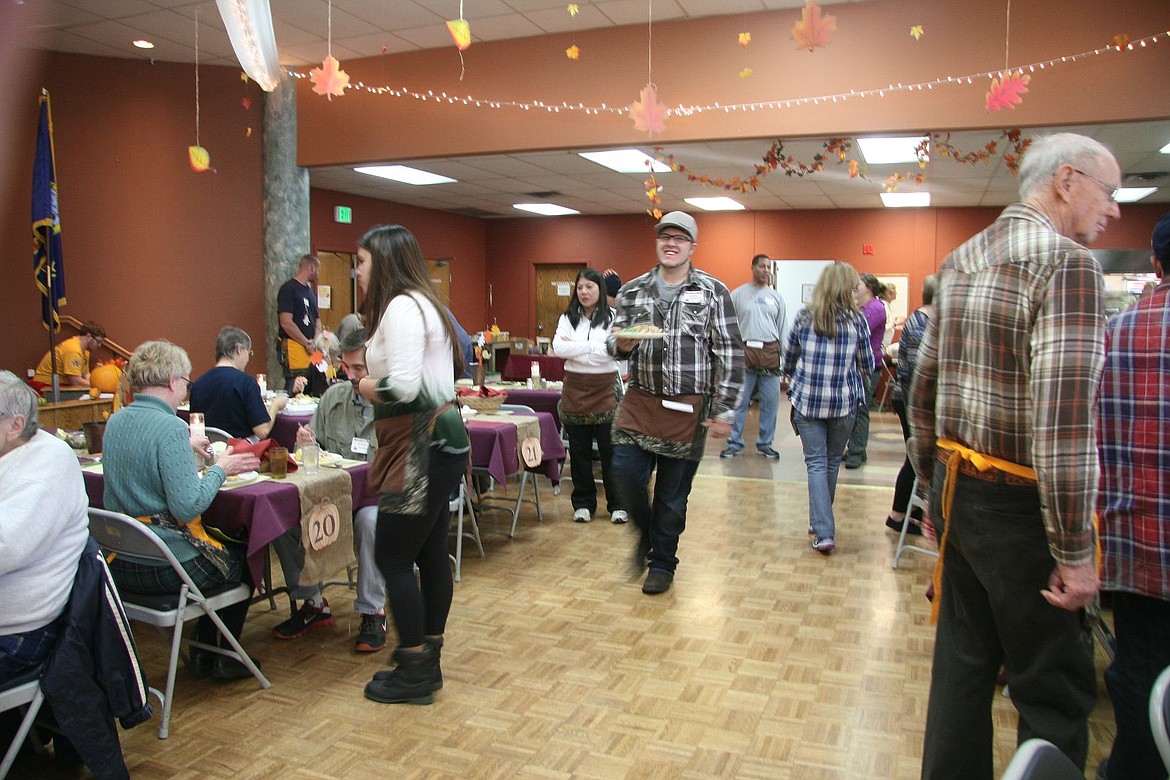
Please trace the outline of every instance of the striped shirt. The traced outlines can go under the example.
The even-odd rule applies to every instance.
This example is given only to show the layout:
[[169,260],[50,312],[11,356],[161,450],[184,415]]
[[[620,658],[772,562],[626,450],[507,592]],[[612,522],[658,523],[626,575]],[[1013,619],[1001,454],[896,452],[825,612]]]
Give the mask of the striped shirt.
[[1093,514],[1098,476],[1093,406],[1103,364],[1104,325],[1103,280],[1100,265],[1086,248],[1059,234],[1048,216],[1027,203],[1010,205],[993,224],[951,253],[940,268],[936,316],[930,323],[918,353],[909,401],[909,420],[913,439],[914,463],[920,477],[933,473],[936,437],[950,439],[982,453],[1036,469],[1044,525],[1053,557],[1064,565],[1082,565],[1093,560],[1095,545]]
[[1170,432],[1170,405],[1167,401],[1170,376],[1170,278],[1109,323],[1106,330],[1106,360],[1099,400],[1098,436],[1101,467],[1100,493],[1098,503],[1103,553],[1101,571],[1102,587],[1170,600]]
[[789,397],[795,409],[808,419],[833,419],[853,414],[865,398],[863,377],[871,373],[873,356],[868,325],[864,316],[856,312],[842,312],[837,317],[837,334],[831,338],[818,335],[814,330],[811,312],[805,307],[798,314],[789,332],[784,354],[782,375],[787,380]]
[[906,319],[898,344],[897,381],[894,385],[892,399],[905,401],[909,391],[919,347],[929,321],[929,317],[923,309],[918,309]]
[[744,370],[743,347],[736,314],[728,289],[716,278],[691,266],[688,277],[670,303],[662,301],[657,291],[658,267],[622,286],[616,301],[615,330],[634,325],[651,324],[666,330],[666,338],[640,341],[629,354],[617,350],[615,337],[611,334],[606,344],[610,354],[621,359],[629,357],[630,384],[654,395],[663,396],[694,394],[713,396],[711,415],[731,418],[743,382]]

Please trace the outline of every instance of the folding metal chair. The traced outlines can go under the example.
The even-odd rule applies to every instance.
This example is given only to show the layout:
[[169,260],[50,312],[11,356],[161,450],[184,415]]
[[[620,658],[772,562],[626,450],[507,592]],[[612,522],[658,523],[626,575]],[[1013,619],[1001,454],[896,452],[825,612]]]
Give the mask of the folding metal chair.
[[1170,689],[1170,666],[1161,672],[1156,680],[1151,693],[1149,705],[1149,716],[1154,740],[1166,769],[1170,773],[1170,734],[1167,729],[1170,724],[1170,697],[1168,693]]
[[40,664],[34,668],[10,681],[0,688],[0,713],[19,707],[25,707],[25,714],[13,740],[0,765],[0,780],[6,777],[27,737],[44,702],[44,694],[41,688],[41,679],[45,665]]
[[[535,473],[524,464],[523,459],[519,457],[518,471],[520,482],[515,503],[510,509],[500,506],[492,506],[486,502],[491,501],[497,501],[501,499],[486,498],[477,489],[476,493],[477,507],[480,511],[509,511],[512,515],[512,520],[509,537],[514,538],[521,508],[523,503],[533,504],[536,508],[538,521],[543,521],[543,512],[540,499],[540,495]],[[533,408],[523,405],[512,405],[504,404],[499,408],[503,411],[519,411],[535,414]],[[534,499],[524,499],[525,489],[529,482],[530,475],[533,488]],[[472,474],[487,474],[486,469],[472,468]]]
[[892,564],[892,569],[897,569],[903,552],[915,552],[936,558],[940,555],[937,550],[906,543],[907,529],[912,521],[911,512],[916,506],[924,512],[926,511],[926,499],[919,495],[919,481],[916,476],[913,484],[910,501],[909,501]]
[[244,583],[229,584],[203,592],[193,581],[164,542],[141,522],[124,514],[89,508],[90,533],[105,552],[170,565],[183,582],[178,593],[167,595],[138,594],[119,590],[128,618],[155,626],[172,628],[172,640],[159,736],[160,740],[167,738],[184,623],[189,620],[206,615],[232,647],[232,651],[189,639],[189,647],[196,647],[240,661],[266,690],[271,684],[215,612],[219,609],[249,599],[252,589]]
[[1054,745],[1042,739],[1034,738],[1026,741],[1019,746],[1012,760],[1006,768],[1000,780],[1084,780],[1084,775],[1069,758]]

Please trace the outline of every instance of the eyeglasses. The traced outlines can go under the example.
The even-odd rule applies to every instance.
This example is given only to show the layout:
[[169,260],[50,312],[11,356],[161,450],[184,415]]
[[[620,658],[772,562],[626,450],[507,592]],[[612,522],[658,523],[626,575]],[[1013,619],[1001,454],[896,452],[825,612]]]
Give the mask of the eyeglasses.
[[1079,169],[1074,168],[1074,172],[1084,176],[1100,186],[1110,201],[1117,202],[1118,187],[1117,188]]
[[176,377],[176,379],[186,382],[188,388],[192,385],[192,381],[189,377],[185,376]]
[[674,234],[658,234],[657,239],[665,243],[672,243],[681,244],[694,243],[688,235]]

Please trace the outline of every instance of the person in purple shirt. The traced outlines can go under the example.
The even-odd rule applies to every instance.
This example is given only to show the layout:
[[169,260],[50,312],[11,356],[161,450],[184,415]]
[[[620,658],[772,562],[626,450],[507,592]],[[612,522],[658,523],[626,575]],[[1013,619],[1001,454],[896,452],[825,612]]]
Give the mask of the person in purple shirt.
[[870,407],[882,368],[882,342],[886,321],[886,309],[882,301],[886,287],[871,273],[860,274],[860,282],[856,290],[857,302],[861,313],[868,323],[874,360],[871,372],[865,376],[865,397],[857,412],[853,430],[848,443],[844,464],[847,469],[856,469],[866,462],[870,417]]

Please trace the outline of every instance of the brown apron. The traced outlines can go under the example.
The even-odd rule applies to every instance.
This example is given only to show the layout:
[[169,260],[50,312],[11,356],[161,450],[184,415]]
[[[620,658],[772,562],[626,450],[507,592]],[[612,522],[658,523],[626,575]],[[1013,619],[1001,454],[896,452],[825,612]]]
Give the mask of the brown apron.
[[[694,441],[704,406],[704,395],[692,394],[673,396],[656,396],[631,385],[623,398],[616,424],[617,428],[656,438],[689,445]],[[688,412],[670,409],[662,405],[663,400],[691,405],[692,411]]]
[[598,414],[610,412],[617,408],[617,397],[615,391],[616,373],[596,374],[566,372],[562,392],[562,411],[575,415]]
[[745,361],[745,368],[752,370],[765,369],[773,370],[780,368],[780,355],[779,342],[764,342],[762,347],[756,348],[745,345],[744,351]]

